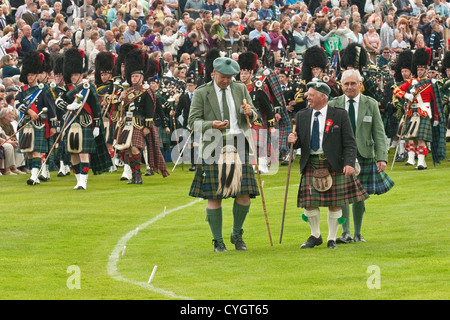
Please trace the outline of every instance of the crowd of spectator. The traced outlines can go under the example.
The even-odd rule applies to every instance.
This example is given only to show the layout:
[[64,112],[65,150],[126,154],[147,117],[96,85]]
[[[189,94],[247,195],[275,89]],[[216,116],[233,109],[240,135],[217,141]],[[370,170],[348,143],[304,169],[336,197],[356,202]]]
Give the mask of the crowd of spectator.
[[[313,46],[322,46],[329,57],[337,50],[345,49],[349,43],[357,42],[366,49],[373,63],[384,67],[401,50],[429,47],[435,57],[445,49],[444,32],[450,25],[450,2],[441,0],[306,0],[84,0],[35,0],[1,0],[0,11],[0,128],[0,144],[11,132],[11,126],[17,125],[18,115],[14,109],[14,95],[19,86],[20,61],[28,51],[37,49],[48,51],[54,61],[68,49],[74,47],[84,50],[88,58],[88,74],[93,72],[96,54],[103,51],[117,53],[123,43],[134,43],[155,58],[163,57],[167,72],[173,76],[186,77],[179,72],[179,65],[189,66],[196,59],[202,58],[212,48],[217,47],[235,59],[245,50],[249,41],[264,36],[266,49],[275,53],[278,58],[294,54],[301,61],[303,51]],[[0,167],[4,174],[19,174],[18,167],[24,167],[23,158],[7,156],[3,153]],[[9,141],[13,149],[18,150],[13,141]],[[2,108],[9,108],[11,112],[1,112]]]

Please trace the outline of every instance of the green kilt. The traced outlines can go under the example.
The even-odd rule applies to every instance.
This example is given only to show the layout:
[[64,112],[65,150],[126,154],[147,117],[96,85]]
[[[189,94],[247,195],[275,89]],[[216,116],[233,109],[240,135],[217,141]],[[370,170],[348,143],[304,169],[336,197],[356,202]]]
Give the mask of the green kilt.
[[[423,140],[427,142],[431,142],[433,140],[432,137],[432,121],[431,119],[427,117],[419,116],[420,120],[418,131],[416,136],[412,138],[408,138],[407,140]],[[405,133],[408,132],[411,125],[411,122],[412,116],[406,119],[405,128]],[[413,116],[416,113],[418,108],[413,108],[413,113],[412,111]]]
[[378,195],[383,194],[389,191],[394,185],[394,183],[390,177],[384,172],[378,172],[376,163],[373,158],[364,158],[358,155],[358,161],[360,165],[361,169],[358,178],[361,183],[368,194],[374,194]]
[[49,150],[49,144],[48,139],[44,136],[46,136],[46,130],[45,125],[43,128],[39,128],[39,129],[34,127],[34,147],[33,152],[43,153],[47,153]]
[[[354,176],[347,178],[341,173],[337,173],[329,164],[327,160],[322,160],[316,155],[311,155],[307,165],[306,166],[301,178],[297,201],[297,207],[307,208],[310,207],[340,207],[369,198],[368,194],[364,189],[360,181]],[[332,178],[332,186],[328,191],[320,192],[314,189],[313,184],[313,173],[315,169],[321,169],[324,168],[328,168]]]
[[[223,199],[222,195],[218,195],[217,192],[219,186],[218,173],[219,173],[218,164],[208,164],[204,163],[196,165],[196,169],[189,195],[193,197],[197,197],[205,199]],[[243,163],[242,166],[241,188],[238,194],[231,195],[232,198],[240,195],[250,194],[250,198],[255,198],[259,193],[258,186],[256,182],[252,165],[248,163]]]

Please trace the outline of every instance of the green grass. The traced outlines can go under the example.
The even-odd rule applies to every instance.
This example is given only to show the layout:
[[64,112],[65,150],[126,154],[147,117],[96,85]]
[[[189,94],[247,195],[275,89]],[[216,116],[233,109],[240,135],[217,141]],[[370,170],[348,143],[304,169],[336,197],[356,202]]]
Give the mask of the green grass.
[[[270,244],[260,196],[252,202],[250,213],[244,226],[248,252],[237,252],[229,242],[232,222],[231,214],[232,200],[224,201],[224,235],[228,249],[226,253],[214,253],[209,228],[204,220],[206,203],[187,196],[194,173],[180,166],[173,173],[164,179],[160,176],[145,177],[143,186],[130,186],[119,180],[122,171],[96,176],[90,174],[87,191],[74,191],[74,175],[58,179],[53,171],[51,181],[33,187],[26,185],[27,176],[0,176],[0,299],[59,299],[63,300],[92,299],[176,299],[180,298],[221,300],[232,299],[245,300],[274,299],[449,299],[449,214],[450,162],[446,160],[435,168],[428,159],[429,170],[418,171],[399,163],[387,171],[397,185],[383,196],[373,196],[366,202],[367,210],[363,225],[363,234],[367,242],[339,245],[337,250],[328,250],[325,245],[309,250],[298,249],[311,233],[308,224],[299,219],[302,211],[296,207],[296,198],[300,177],[297,158],[291,173],[288,203],[282,244],[279,243],[287,167],[280,167],[278,174],[262,176],[265,199],[273,243]],[[81,273],[79,290],[68,288],[67,281],[72,274],[67,272],[68,266],[77,266]],[[367,271],[371,265],[380,269],[380,289],[368,289],[367,282],[372,273]],[[321,230],[325,240],[327,235],[326,210],[322,209]],[[158,267],[151,285],[147,284],[154,265]],[[123,245],[127,250],[122,256]],[[184,209],[175,209],[188,204]]]

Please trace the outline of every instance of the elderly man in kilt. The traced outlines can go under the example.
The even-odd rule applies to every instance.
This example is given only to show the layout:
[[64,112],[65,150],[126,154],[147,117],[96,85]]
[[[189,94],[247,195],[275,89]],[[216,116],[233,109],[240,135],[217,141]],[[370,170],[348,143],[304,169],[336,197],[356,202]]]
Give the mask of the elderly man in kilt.
[[[347,110],[356,139],[358,152],[357,157],[360,168],[360,172],[358,178],[368,194],[383,194],[390,190],[394,184],[388,175],[384,172],[388,159],[387,148],[384,127],[376,100],[360,93],[363,78],[357,70],[352,69],[345,71],[342,75],[341,81],[344,95],[334,99],[329,102],[329,106]],[[347,220],[342,224],[343,230],[343,234],[337,239],[337,243],[361,242],[365,241],[361,234],[361,229],[363,217],[365,210],[365,200],[352,203],[352,208],[354,227],[354,238],[352,238],[350,230],[349,211],[349,205],[342,206],[342,216]]]
[[[20,81],[24,84],[16,96],[16,105],[18,110],[24,114],[21,123],[23,125],[31,120],[33,120],[22,133],[20,148],[22,152],[27,153],[28,160],[27,165],[31,172],[31,175],[26,184],[33,185],[41,183],[38,177],[41,165],[41,157],[49,151],[49,144],[48,139],[56,133],[57,120],[55,104],[50,87],[38,82],[38,76],[42,73],[44,66],[44,54],[34,50],[27,53],[23,60],[22,71],[20,77]],[[47,108],[47,113],[42,113],[44,108]]]
[[256,110],[252,104],[251,98],[245,85],[231,79],[240,72],[239,64],[230,58],[223,57],[214,59],[213,66],[213,80],[197,88],[192,101],[188,121],[189,126],[199,138],[200,146],[199,164],[197,166],[190,192],[191,196],[207,199],[206,217],[212,233],[215,252],[227,251],[222,236],[222,200],[231,197],[235,198],[233,206],[233,225],[231,237],[231,242],[237,250],[246,250],[246,245],[242,238],[244,222],[249,211],[251,198],[255,198],[259,193],[252,166],[249,161],[249,142],[252,138],[247,121],[256,119]]
[[418,159],[417,166],[417,170],[423,170],[427,168],[425,157],[429,152],[427,147],[427,143],[431,144],[432,159],[434,164],[438,163],[445,158],[446,154],[445,123],[445,119],[439,86],[436,80],[427,78],[427,70],[431,57],[431,53],[424,48],[420,48],[414,52],[412,60],[412,72],[415,77],[409,80],[394,90],[394,95],[405,100],[406,102],[404,107],[406,115],[406,120],[404,124],[404,138],[407,142],[408,158],[406,165],[415,166],[415,155]]
[[296,114],[296,132],[289,134],[289,142],[294,143],[294,148],[301,148],[300,170],[302,174],[298,195],[297,206],[305,209],[301,218],[309,223],[311,230],[311,236],[302,244],[301,249],[310,248],[322,244],[322,238],[320,230],[320,212],[319,207],[328,207],[328,232],[327,247],[331,249],[336,248],[336,236],[339,226],[342,221],[342,206],[367,199],[368,195],[354,173],[357,151],[357,146],[349,118],[345,110],[328,106],[328,97],[332,91],[326,83],[319,81],[312,81],[307,84],[309,108],[301,110]]
[[64,118],[64,123],[62,127],[64,140],[67,145],[67,149],[70,154],[73,171],[77,180],[77,183],[74,189],[79,190],[83,190],[87,189],[88,174],[91,167],[94,174],[100,174],[108,171],[112,164],[110,156],[107,149],[104,134],[104,129],[101,117],[101,109],[100,104],[95,86],[86,81],[83,81],[82,71],[84,70],[84,51],[73,48],[66,51],[64,55],[64,60],[63,75],[68,91],[56,100],[56,104],[59,109],[68,111]]

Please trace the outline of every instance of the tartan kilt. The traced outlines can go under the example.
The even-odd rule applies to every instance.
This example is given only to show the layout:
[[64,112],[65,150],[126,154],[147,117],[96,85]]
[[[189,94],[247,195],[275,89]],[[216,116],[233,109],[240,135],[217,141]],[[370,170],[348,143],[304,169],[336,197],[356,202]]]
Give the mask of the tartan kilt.
[[45,126],[42,128],[38,128],[34,127],[34,147],[33,152],[44,153],[48,153],[49,149],[49,142],[47,138],[45,137],[46,135],[46,128]]
[[373,158],[364,158],[358,155],[358,161],[360,165],[361,169],[360,173],[358,177],[359,180],[368,194],[372,194],[379,195],[383,194],[389,191],[394,185],[394,183],[390,177],[384,172],[378,172],[376,163]]
[[[219,186],[218,175],[219,170],[218,168],[218,164],[207,164],[203,162],[200,166],[200,164],[196,165],[196,169],[193,181],[191,186],[189,195],[193,197],[197,197],[205,199],[223,199],[222,195],[217,195],[217,191]],[[259,193],[252,165],[247,162],[242,164],[241,191],[237,194],[231,195],[233,198],[240,195],[249,194],[251,198],[255,198]]]
[[146,144],[145,139],[143,132],[143,129],[139,129],[135,127],[134,126],[131,141],[131,146],[134,147],[139,148],[137,149],[143,150],[146,148]]
[[[86,126],[86,127],[82,126],[82,149],[80,153],[95,153],[96,151],[96,143],[93,134],[93,129],[91,125]],[[68,138],[70,129],[70,126],[65,133],[65,137],[64,138],[67,149],[69,148],[68,142]]]
[[[427,142],[431,142],[432,140],[432,120],[427,117],[425,117],[419,116],[420,120],[419,127],[416,137],[406,139],[409,140],[423,140]],[[405,133],[408,132],[409,128],[411,124],[411,118],[413,117],[409,117],[406,119],[405,128]],[[414,108],[412,113],[417,112],[417,108]]]
[[161,126],[157,126],[158,129],[159,143],[160,148],[164,150],[166,146],[170,146],[171,142],[171,134],[167,134],[165,130],[165,127]]
[[[360,181],[354,176],[347,178],[342,173],[338,173],[333,169],[332,169],[327,160],[323,160],[316,156],[311,155],[309,160],[302,175],[299,188],[297,202],[297,207],[307,208],[308,207],[339,207],[356,202],[362,201],[370,197],[364,189]],[[322,192],[316,191],[313,186],[313,173],[315,169],[320,169],[323,168],[328,168],[332,178],[332,186],[328,191]]]

